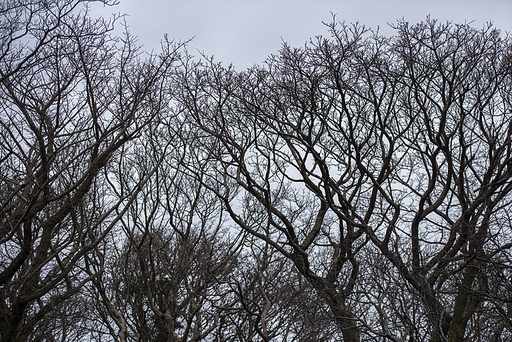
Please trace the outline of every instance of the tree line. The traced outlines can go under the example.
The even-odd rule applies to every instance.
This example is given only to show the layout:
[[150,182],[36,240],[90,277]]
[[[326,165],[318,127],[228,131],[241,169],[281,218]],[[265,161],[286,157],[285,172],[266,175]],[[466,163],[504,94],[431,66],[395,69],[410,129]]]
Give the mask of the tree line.
[[429,18],[415,25],[402,20],[393,25],[394,35],[388,37],[363,26],[331,22],[328,37],[318,37],[299,49],[285,45],[261,65],[241,71],[204,56],[198,60],[187,52],[186,44],[163,39],[161,53],[144,53],[127,29],[120,37],[112,32],[120,18],[91,18],[87,0],[12,1],[0,3],[0,341],[478,341],[508,341],[512,336],[512,206],[512,44],[510,36],[489,25],[479,29],[467,24],[442,23]]

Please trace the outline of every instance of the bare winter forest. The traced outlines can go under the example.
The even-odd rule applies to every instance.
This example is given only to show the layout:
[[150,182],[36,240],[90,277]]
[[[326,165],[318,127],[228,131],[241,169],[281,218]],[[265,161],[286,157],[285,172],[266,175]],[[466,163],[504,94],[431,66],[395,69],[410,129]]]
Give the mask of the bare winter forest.
[[393,36],[384,36],[363,26],[331,22],[328,37],[319,37],[299,49],[285,44],[260,66],[240,71],[207,58],[189,56],[185,43],[163,40],[161,52],[149,54],[140,49],[131,34],[114,35],[115,18],[91,18],[85,0],[5,0],[0,3],[0,341],[158,341],[411,341],[512,341],[512,41],[509,35],[491,26],[476,29],[469,24],[441,23],[431,18],[419,23],[395,22]]

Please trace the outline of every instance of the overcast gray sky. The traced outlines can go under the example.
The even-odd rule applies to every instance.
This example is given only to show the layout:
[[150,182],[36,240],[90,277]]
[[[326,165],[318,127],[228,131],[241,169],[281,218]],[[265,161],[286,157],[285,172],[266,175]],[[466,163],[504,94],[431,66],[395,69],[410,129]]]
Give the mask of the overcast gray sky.
[[428,1],[412,0],[358,0],[319,0],[313,1],[297,0],[154,0],[120,0],[120,5],[105,10],[93,5],[94,14],[100,12],[107,15],[114,13],[126,13],[130,31],[138,37],[145,50],[158,49],[164,34],[177,41],[195,38],[189,45],[189,51],[196,55],[199,50],[221,62],[225,65],[233,63],[238,70],[262,63],[267,56],[278,51],[284,40],[293,46],[302,46],[308,40],[318,35],[328,36],[327,28],[321,23],[332,21],[331,12],[335,14],[337,21],[356,22],[374,28],[380,27],[380,32],[387,35],[394,34],[387,24],[402,18],[411,23],[415,23],[425,19],[427,15],[444,22],[449,21],[460,23],[473,21],[474,26],[480,28],[488,21],[492,21],[496,27],[504,31],[512,32],[512,0],[432,0]]

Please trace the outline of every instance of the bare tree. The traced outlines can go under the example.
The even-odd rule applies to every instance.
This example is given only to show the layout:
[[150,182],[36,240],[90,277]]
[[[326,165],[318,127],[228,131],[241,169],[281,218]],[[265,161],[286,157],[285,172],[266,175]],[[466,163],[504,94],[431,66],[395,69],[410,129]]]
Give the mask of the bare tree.
[[[203,141],[209,160],[219,170],[204,177],[204,183],[222,199],[233,220],[244,230],[267,243],[289,259],[330,307],[346,341],[359,341],[362,333],[391,340],[427,336],[433,341],[458,341],[471,336],[491,336],[492,329],[482,319],[492,319],[507,337],[510,333],[510,321],[507,317],[509,299],[496,292],[497,288],[508,288],[509,284],[501,275],[510,271],[510,213],[511,94],[511,41],[489,26],[479,30],[467,25],[441,24],[429,19],[415,26],[400,21],[396,26],[397,35],[388,39],[362,27],[330,24],[332,38],[320,38],[303,48],[293,49],[285,45],[278,56],[270,56],[266,66],[239,73],[212,63],[194,68],[187,73],[181,98],[198,128],[204,132]],[[375,327],[359,314],[364,304],[358,291],[372,291],[362,298],[378,301],[386,290],[359,277],[361,266],[374,271],[376,266],[362,259],[361,251],[370,241],[372,254],[378,251],[385,264],[394,268],[387,280],[410,290],[410,294],[403,293],[402,300],[421,307],[399,311],[405,316],[391,324],[390,316],[398,313],[376,301],[373,306]],[[426,327],[404,335],[398,334],[399,329],[414,325]],[[499,265],[499,270],[490,271],[491,265]]]
[[[200,167],[201,162],[194,153],[194,136],[181,121],[180,114],[170,111],[167,116],[148,125],[140,139],[124,155],[118,166],[111,169],[109,178],[117,197],[122,200],[124,192],[133,192],[132,187],[137,187],[140,179],[156,169],[126,213],[120,220],[118,241],[113,244],[108,270],[102,279],[100,275],[95,281],[96,296],[106,309],[104,316],[106,326],[112,320],[118,324],[120,340],[155,341],[195,341],[204,340],[218,328],[225,309],[233,299],[227,281],[237,263],[237,256],[243,244],[243,234],[229,235],[221,203],[212,193],[206,192],[203,184],[187,173],[190,162]],[[105,278],[113,280],[106,284]]]
[[[159,115],[165,100],[158,87],[167,79],[176,55],[174,47],[167,43],[161,55],[142,60],[131,38],[127,35],[122,42],[109,35],[113,23],[100,19],[96,20],[88,17],[87,1],[57,0],[39,2],[7,1],[0,4],[0,82],[1,111],[0,116],[0,185],[1,189],[0,230],[0,341],[22,341],[59,308],[82,289],[83,285],[95,277],[86,273],[86,256],[97,248],[133,199],[139,188],[117,200],[103,196],[105,176],[102,172],[124,146],[137,137],[143,127]],[[65,326],[59,329],[62,341],[66,339]],[[147,180],[139,179],[139,186]]]
[[[387,148],[394,156],[386,166],[400,171],[391,180],[408,196],[399,202],[392,197],[393,191],[379,189],[386,202],[394,206],[397,222],[382,230],[384,238],[378,236],[374,230],[368,230],[371,239],[419,294],[428,312],[432,340],[459,341],[472,334],[466,331],[468,320],[475,317],[488,300],[499,294],[490,292],[488,266],[496,262],[508,268],[509,264],[497,260],[510,254],[509,222],[503,219],[509,215],[511,183],[509,166],[511,147],[510,131],[511,119],[510,93],[511,79],[510,40],[500,38],[499,32],[490,26],[478,31],[468,25],[439,24],[431,19],[411,27],[402,21],[396,26],[399,35],[392,47],[403,70],[403,86],[408,95],[407,102],[402,102],[410,124],[409,132],[401,137],[394,153],[391,147]],[[381,125],[378,130],[384,135],[390,130]],[[395,243],[385,237],[391,235],[397,236]],[[397,239],[405,239],[409,241],[403,246]],[[498,315],[502,322],[506,316]]]
[[90,19],[86,0],[53,0],[41,2],[5,1],[0,7],[0,341],[112,340],[117,341],[237,341],[270,340],[419,341],[508,340],[512,335],[511,233],[512,167],[512,41],[490,25],[481,29],[429,20],[413,26],[399,20],[394,37],[384,37],[359,25],[329,24],[330,38],[319,37],[300,49],[284,45],[278,55],[270,56],[264,66],[238,72],[207,59],[199,63],[178,55],[181,45],[164,40],[162,53],[143,57],[132,36],[111,37],[112,22]]
[[[331,158],[323,148],[324,123],[316,117],[315,86],[318,79],[317,74],[309,78],[293,74],[295,68],[302,67],[299,54],[285,48],[282,58],[269,66],[269,70],[254,70],[239,74],[214,64],[204,69],[199,68],[185,80],[183,100],[198,126],[208,135],[204,143],[219,173],[206,175],[204,183],[222,199],[233,220],[246,231],[263,240],[293,262],[301,274],[308,280],[330,307],[347,341],[359,340],[357,322],[348,301],[357,278],[359,265],[355,255],[365,243],[362,227],[345,221],[344,204],[339,202],[339,185],[349,174],[340,174],[338,179],[332,181],[328,168]],[[355,179],[346,189],[357,194],[360,190]]]
[[232,314],[227,317],[234,327],[231,337],[225,336],[222,340],[231,341],[253,341],[260,338],[262,341],[289,340],[294,333],[292,326],[296,324],[292,306],[295,298],[305,292],[301,282],[297,280],[298,275],[291,266],[289,260],[280,255],[267,244],[252,238],[246,242],[245,251],[241,253],[238,266],[231,276],[229,282],[235,296],[233,306],[229,308]]

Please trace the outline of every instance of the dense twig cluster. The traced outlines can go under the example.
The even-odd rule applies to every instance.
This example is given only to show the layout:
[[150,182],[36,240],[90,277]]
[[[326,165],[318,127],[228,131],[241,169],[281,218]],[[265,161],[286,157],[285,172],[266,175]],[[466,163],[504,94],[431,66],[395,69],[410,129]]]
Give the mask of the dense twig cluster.
[[6,1],[0,5],[0,341],[339,341],[504,341],[512,338],[511,228],[512,152],[512,45],[509,38],[490,26],[482,29],[430,20],[412,26],[401,20],[395,25],[396,35],[388,38],[358,25],[329,24],[330,38],[319,37],[301,49],[285,45],[263,65],[242,71],[188,56],[181,44],[164,41],[161,54],[144,56],[128,32],[121,38],[111,35],[113,22],[89,17],[86,0],[55,0],[47,1]]

